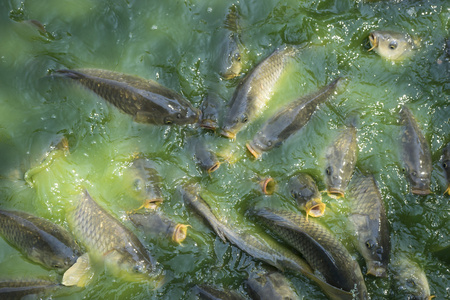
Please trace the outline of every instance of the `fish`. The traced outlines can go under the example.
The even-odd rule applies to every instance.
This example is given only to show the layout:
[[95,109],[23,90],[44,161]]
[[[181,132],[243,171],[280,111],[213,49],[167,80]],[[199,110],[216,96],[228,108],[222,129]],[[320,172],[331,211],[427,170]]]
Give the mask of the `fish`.
[[209,92],[205,100],[202,102],[201,109],[202,112],[200,122],[200,127],[211,130],[216,130],[218,126],[220,103],[218,99],[218,95],[213,92]]
[[56,269],[62,271],[66,270],[75,263],[78,257],[82,252],[72,236],[69,232],[60,226],[42,218],[20,211],[0,210],[0,234],[12,245],[26,255],[27,258],[50,269]]
[[444,194],[447,192],[450,196],[450,143],[449,143],[444,147],[443,152],[442,167],[443,167],[446,173],[447,181],[447,188]]
[[236,5],[231,5],[225,19],[224,24],[225,31],[224,32],[224,37],[219,47],[219,59],[218,64],[220,69],[219,72],[222,77],[227,80],[234,78],[239,75],[242,68],[242,62],[241,55],[243,46],[240,40],[240,27],[239,23],[240,19],[240,15]]
[[239,232],[219,220],[213,213],[209,205],[199,194],[198,187],[193,185],[185,185],[180,191],[184,202],[191,207],[204,219],[205,219],[221,240],[225,243],[229,242],[237,247],[251,256],[263,261],[281,270],[288,268],[302,272],[312,272],[310,266],[302,259],[280,245],[268,236],[264,236],[264,238],[258,238],[255,234],[248,232]]
[[377,277],[386,277],[390,251],[390,243],[389,228],[384,205],[380,192],[372,175],[365,175],[358,173],[352,180],[349,187],[351,213],[349,218],[356,230],[358,243],[357,248],[364,258],[368,269],[367,273]]
[[369,40],[371,47],[369,51],[373,50],[379,54],[382,57],[386,59],[395,61],[404,59],[411,56],[417,48],[417,42],[409,34],[391,31],[374,31],[369,34]]
[[354,170],[356,162],[357,150],[356,130],[355,125],[351,124],[346,128],[341,133],[326,150],[326,156],[325,179],[327,187],[328,195],[343,196]]
[[76,201],[74,209],[69,213],[68,220],[73,232],[85,246],[90,254],[100,258],[113,268],[112,269],[116,274],[130,280],[137,279],[153,279],[156,277],[154,271],[153,260],[137,236],[93,200],[86,189],[85,189]]
[[413,194],[426,195],[431,193],[430,187],[432,167],[431,154],[429,145],[419,127],[409,108],[403,106],[400,111],[400,120],[402,125],[401,144],[401,155],[403,165],[402,170],[406,175],[410,183],[410,188]]
[[174,124],[179,125],[192,124],[198,122],[200,111],[192,106],[190,102],[177,93],[165,87],[154,81],[145,79],[135,76],[102,69],[87,69],[71,70],[63,69],[55,71],[57,74],[75,80],[112,104],[125,113],[133,116],[135,122],[160,125],[169,125]]
[[315,275],[309,264],[304,260],[266,234],[247,231],[238,231],[222,222],[213,214],[209,205],[199,194],[199,187],[192,184],[187,184],[181,188],[180,192],[183,199],[186,204],[194,209],[202,218],[206,220],[216,234],[224,243],[229,242],[256,259],[260,260],[276,268],[281,271],[290,270],[300,273],[317,284],[327,296],[334,300],[353,300],[352,293],[333,286],[326,282],[320,277]]
[[325,87],[316,92],[300,98],[291,102],[282,108],[272,117],[263,124],[261,128],[256,134],[251,141],[246,144],[246,147],[255,158],[259,158],[261,154],[281,145],[284,141],[297,132],[308,123],[314,113],[320,104],[326,101],[335,90],[341,78],[339,77]]
[[253,300],[286,300],[284,299],[296,300],[296,299],[300,300],[300,298],[292,287],[292,286],[288,279],[282,274],[278,272],[268,272],[257,277],[249,279],[245,282],[247,287],[248,293]]
[[210,300],[245,300],[246,298],[241,295],[237,292],[228,290],[223,290],[210,286],[202,284],[201,285],[197,285],[194,287],[194,291],[199,297],[199,299]]
[[147,236],[151,237],[155,237],[170,238],[174,242],[180,244],[184,241],[187,235],[187,228],[190,226],[174,222],[165,216],[161,213],[153,211],[148,211],[144,213],[133,213],[128,215],[128,217],[133,223],[136,227],[140,228],[145,232]]
[[275,50],[273,53],[263,60],[240,81],[230,101],[228,110],[226,113],[220,133],[227,138],[234,139],[237,133],[263,111],[274,90],[276,84],[279,80],[284,72],[288,64],[289,58],[293,57],[300,49],[292,46],[284,46]]
[[395,256],[396,258],[390,269],[392,270],[397,288],[393,290],[400,294],[395,295],[397,299],[403,298],[403,299],[426,300],[430,300],[436,296],[431,296],[429,285],[425,272],[419,265],[405,254],[403,253]]
[[143,201],[143,207],[154,209],[158,207],[164,200],[161,189],[161,178],[152,161],[141,155],[135,159],[127,170],[125,176],[129,178],[133,178],[133,187],[135,192],[138,199]]
[[92,266],[88,252],[77,258],[76,263],[71,266],[63,275],[62,279],[61,284],[65,286],[73,286],[84,287],[88,285],[91,281],[95,273]]
[[313,178],[309,175],[305,173],[300,173],[295,176],[291,177],[288,183],[288,188],[292,197],[296,200],[300,208],[306,211],[306,219],[308,219],[308,216],[317,217],[321,217],[324,213],[327,205],[322,202],[322,197],[318,190],[317,186]]
[[37,278],[28,278],[26,279],[0,279],[0,298],[4,300],[27,299],[31,299],[32,295],[41,297],[56,289],[61,288],[60,284],[54,281]]
[[311,220],[307,221],[302,215],[287,211],[278,210],[274,210],[267,208],[253,209],[252,214],[258,218],[268,229],[281,238],[292,247],[296,250],[300,252],[312,268],[320,273],[328,284],[348,292],[355,292],[357,299],[368,299],[368,295],[364,280],[358,263],[354,260],[348,251],[331,232],[321,225]]
[[215,153],[210,150],[203,141],[198,141],[195,145],[195,158],[199,166],[209,174],[215,171],[220,167],[220,163]]

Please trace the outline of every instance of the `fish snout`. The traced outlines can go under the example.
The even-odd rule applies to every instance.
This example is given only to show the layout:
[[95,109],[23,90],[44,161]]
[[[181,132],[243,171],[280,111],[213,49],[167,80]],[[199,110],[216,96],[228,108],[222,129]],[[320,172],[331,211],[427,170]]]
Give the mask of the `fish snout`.
[[232,132],[229,130],[225,128],[222,128],[222,130],[220,132],[221,135],[230,139],[235,139],[236,137],[236,133]]
[[376,261],[369,263],[367,274],[374,275],[372,276],[379,277],[386,277],[387,275],[386,268],[379,263],[381,262],[374,262]]

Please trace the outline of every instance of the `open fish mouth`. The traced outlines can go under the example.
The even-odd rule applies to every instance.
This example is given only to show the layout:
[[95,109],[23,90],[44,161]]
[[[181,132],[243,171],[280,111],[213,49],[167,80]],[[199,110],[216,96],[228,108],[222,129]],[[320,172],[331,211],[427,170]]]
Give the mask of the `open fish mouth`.
[[220,166],[220,162],[217,162],[213,164],[207,171],[209,173],[211,173],[217,170]]
[[217,122],[213,120],[209,119],[202,119],[200,123],[200,127],[211,130],[216,130],[217,128]]
[[184,241],[187,236],[187,228],[191,225],[177,224],[174,231],[172,236],[172,240],[177,243],[180,244]]
[[443,194],[448,193],[450,196],[450,183],[449,183],[446,190],[445,190]]
[[336,188],[329,188],[327,192],[330,197],[337,198],[344,197],[344,191],[342,189]]
[[230,139],[235,139],[236,135],[237,134],[230,131],[224,129],[223,128],[220,132],[221,135]]
[[422,195],[427,195],[431,193],[431,190],[428,188],[412,188],[411,190],[413,194]]
[[322,203],[320,199],[316,198],[318,199],[311,199],[313,200],[307,202],[305,206],[306,215],[306,219],[308,219],[308,216],[315,217],[319,217],[323,216],[324,213],[326,208],[326,204]]
[[378,265],[371,265],[373,266],[369,266],[367,273],[368,274],[372,275],[376,277],[386,277],[387,275],[386,268],[382,266]]
[[163,201],[163,199],[161,198],[152,198],[150,199],[146,199],[143,204],[139,209],[143,208],[155,210],[156,209],[160,206]]
[[274,179],[269,177],[269,178],[264,179],[259,182],[260,185],[263,193],[266,195],[272,195],[275,191],[276,187],[276,183]]
[[253,143],[246,143],[246,146],[250,153],[257,159],[261,156],[261,152],[257,151],[252,144]]
[[369,36],[369,41],[372,47],[367,51],[370,51],[377,47],[378,45],[378,41],[376,36],[372,33]]

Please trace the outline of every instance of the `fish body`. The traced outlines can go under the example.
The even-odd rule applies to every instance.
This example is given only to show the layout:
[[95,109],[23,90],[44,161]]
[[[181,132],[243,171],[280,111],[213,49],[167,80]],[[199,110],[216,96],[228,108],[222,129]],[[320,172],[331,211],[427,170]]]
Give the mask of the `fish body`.
[[309,120],[320,104],[327,100],[334,91],[340,79],[339,77],[325,87],[314,93],[300,98],[290,103],[281,109],[265,123],[250,142],[246,145],[249,151],[257,158],[262,154],[262,152],[268,151],[278,146],[308,123]]
[[430,300],[435,296],[431,296],[430,290],[427,278],[425,273],[423,269],[414,261],[408,258],[404,255],[399,255],[394,262],[392,266],[392,270],[397,287],[397,292],[400,292],[404,298],[406,295],[406,299],[423,300]]
[[77,201],[75,208],[69,217],[70,224],[74,233],[84,244],[90,253],[102,258],[112,265],[118,267],[116,270],[125,271],[133,275],[139,275],[150,276],[153,270],[152,259],[145,248],[135,234],[133,233],[94,201],[86,190],[85,190]]
[[234,291],[225,290],[221,290],[207,285],[196,285],[194,288],[195,292],[199,297],[199,299],[206,300],[245,300],[246,298]]
[[219,51],[219,59],[218,64],[220,68],[219,74],[225,79],[231,79],[239,75],[242,67],[241,54],[242,45],[240,39],[240,24],[239,26],[240,16],[236,6],[233,4],[230,8],[225,20],[225,26],[224,38],[220,44]]
[[174,124],[181,125],[195,123],[199,117],[199,111],[192,106],[191,103],[175,92],[161,85],[154,81],[144,79],[139,77],[101,69],[81,69],[79,70],[58,70],[56,72],[64,76],[75,80],[98,95],[114,105],[124,112],[133,116],[136,122],[161,125],[167,125]]
[[198,164],[201,168],[209,173],[211,173],[215,171],[220,167],[220,163],[216,155],[206,146],[204,142],[197,142],[195,146],[195,157]]
[[31,260],[41,264],[48,268],[54,269],[65,270],[74,264],[81,252],[81,250],[69,232],[63,228],[49,221],[24,212],[14,211],[0,210],[0,234],[9,242],[25,254]]
[[450,143],[448,143],[443,150],[443,154],[442,165],[446,173],[447,181],[447,186],[446,193],[447,191],[450,196]]
[[334,141],[326,150],[326,158],[325,179],[328,193],[340,196],[344,196],[344,192],[347,187],[354,170],[356,162],[357,151],[356,134],[356,129],[354,125],[349,125]]
[[149,206],[152,208],[154,208],[163,202],[164,199],[162,194],[161,187],[161,178],[154,166],[154,164],[149,159],[142,157],[137,157],[132,163],[126,175],[133,179],[133,186],[134,190],[137,194],[137,198],[143,201],[144,206]]
[[300,173],[295,176],[291,177],[289,181],[288,186],[291,196],[296,200],[301,209],[305,210],[307,216],[318,217],[322,216],[324,214],[326,206],[322,201],[322,197],[318,190],[317,186],[313,178],[309,175],[305,173]]
[[48,280],[38,279],[0,279],[0,299],[5,300],[27,299],[33,295],[37,296],[41,296],[62,286],[56,282]]
[[350,199],[351,213],[350,218],[356,230],[358,242],[357,245],[359,251],[363,256],[366,262],[368,270],[368,274],[379,277],[386,277],[386,272],[389,260],[390,246],[388,223],[382,198],[375,181],[372,175],[365,176],[361,174],[357,174],[351,182],[350,193]]
[[368,299],[367,291],[361,271],[358,264],[353,259],[345,247],[335,238],[333,234],[322,226],[310,220],[308,221],[301,215],[287,211],[276,211],[265,208],[254,211],[254,213],[268,228],[287,242],[288,244],[301,253],[314,270],[317,270],[324,277],[326,282],[333,286],[348,292],[355,291],[357,295],[357,299]]
[[292,57],[297,53],[298,49],[290,46],[284,46],[274,51],[272,54],[262,61],[240,81],[233,95],[229,105],[229,109],[226,114],[221,131],[222,135],[229,138],[235,138],[237,132],[256,117],[265,107],[273,92],[274,88],[287,66],[288,58]]
[[380,55],[380,56],[389,60],[401,60],[412,55],[417,47],[415,42],[412,37],[408,34],[391,31],[372,31],[369,36],[369,41],[372,48],[369,50],[373,50],[372,49]]
[[216,217],[211,210],[210,206],[206,202],[198,193],[195,187],[191,186],[183,187],[181,192],[184,200],[190,206],[207,221],[214,231],[225,243],[228,241],[251,256],[263,261],[281,270],[290,269],[298,271],[311,273],[311,269],[307,263],[269,237],[259,238],[253,234],[245,232],[240,233],[227,226]]
[[246,285],[251,299],[256,300],[283,300],[287,299],[292,300],[301,299],[295,292],[287,278],[279,272],[273,272],[271,273],[267,273],[255,278],[252,278],[246,281]]
[[200,126],[206,129],[214,130],[218,127],[218,123],[220,103],[217,94],[213,92],[209,92],[206,98],[203,102],[201,107],[202,113],[201,115]]
[[179,224],[171,220],[165,216],[160,213],[154,211],[150,211],[143,214],[139,213],[133,213],[128,216],[135,226],[141,228],[148,236],[153,237],[159,237],[168,238],[177,243],[181,243],[186,238],[187,230],[188,225]]
[[401,145],[403,168],[410,183],[412,193],[422,195],[426,195],[431,193],[430,188],[432,165],[430,148],[414,117],[409,109],[404,105],[400,111],[400,118],[402,126]]

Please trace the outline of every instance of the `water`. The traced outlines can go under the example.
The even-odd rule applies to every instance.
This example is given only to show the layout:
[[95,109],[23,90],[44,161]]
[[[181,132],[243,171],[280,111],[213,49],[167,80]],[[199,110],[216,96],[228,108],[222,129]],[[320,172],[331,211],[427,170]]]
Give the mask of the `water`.
[[[0,5],[0,135],[1,207],[31,212],[68,228],[66,218],[81,185],[87,187],[94,199],[122,221],[126,212],[141,205],[132,197],[130,180],[123,175],[134,153],[142,152],[154,161],[163,179],[162,186],[165,199],[162,210],[175,221],[192,225],[182,247],[167,241],[142,240],[166,274],[166,283],[155,292],[142,282],[126,282],[101,269],[88,287],[81,289],[65,289],[52,297],[64,299],[94,298],[177,299],[195,299],[191,292],[192,285],[205,283],[246,293],[242,282],[251,274],[262,271],[265,266],[233,246],[223,243],[181,200],[176,188],[188,180],[198,181],[217,216],[231,224],[251,230],[257,230],[244,215],[247,208],[258,204],[297,209],[284,188],[289,177],[298,170],[307,170],[319,180],[318,185],[323,190],[324,151],[351,115],[358,114],[358,167],[374,173],[384,199],[391,228],[392,257],[401,252],[409,253],[425,270],[432,293],[439,299],[449,298],[449,265],[435,257],[431,251],[450,244],[448,195],[442,196],[446,183],[440,160],[443,146],[450,141],[448,61],[439,65],[437,61],[444,51],[444,40],[449,37],[449,1],[385,1],[366,3],[359,1],[214,1],[60,1],[2,1]],[[210,86],[217,86],[225,107],[239,80],[219,81],[216,66],[224,20],[231,3],[236,3],[241,13],[244,73],[280,45],[310,43],[309,47],[300,53],[281,81],[266,111],[231,141],[194,127],[161,127],[135,123],[127,116],[91,93],[50,75],[51,71],[62,68],[100,68],[132,74],[151,79],[177,91],[198,107]],[[282,145],[255,162],[246,151],[245,144],[273,112],[287,102],[323,86],[339,75],[348,78],[348,84],[313,116],[308,125]],[[430,144],[433,159],[432,194],[424,197],[410,195],[398,153],[400,127],[397,122],[399,107],[406,103],[413,112]],[[396,63],[386,61],[368,50],[367,35],[374,29],[388,29],[408,32],[420,41],[420,49],[411,59]],[[61,275],[31,262],[0,238],[0,276],[40,276],[60,280]],[[345,201],[323,197],[328,207],[323,221],[337,234],[366,271],[364,262],[354,249],[346,224],[348,211]],[[220,154],[231,159],[209,177],[194,164],[189,139],[202,136]],[[31,188],[22,180],[24,172],[40,163],[51,142],[63,135],[69,139],[70,155],[57,157],[48,167],[33,177],[34,184]],[[365,276],[371,299],[397,299],[392,276],[382,279]],[[319,289],[301,276],[286,273],[304,299],[325,299]],[[272,176],[279,184],[275,196],[261,196],[256,178]],[[45,26],[44,32],[26,20],[37,20]]]

